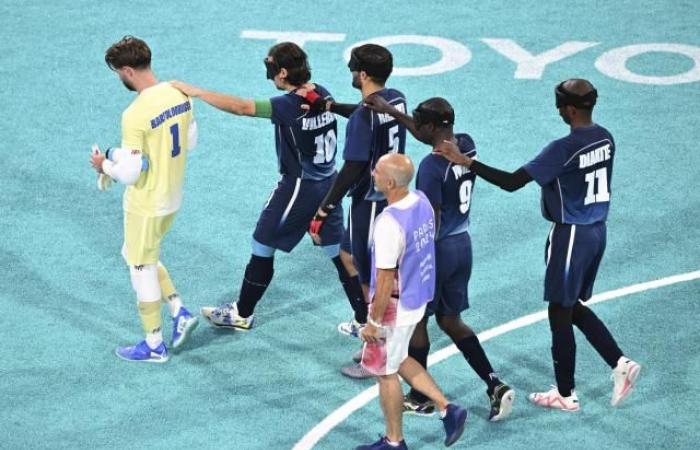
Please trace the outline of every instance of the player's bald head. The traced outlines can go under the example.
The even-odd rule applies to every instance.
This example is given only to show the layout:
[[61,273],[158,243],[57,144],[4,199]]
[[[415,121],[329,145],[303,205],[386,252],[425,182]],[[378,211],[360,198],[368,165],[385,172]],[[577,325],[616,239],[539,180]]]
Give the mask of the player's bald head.
[[382,156],[377,163],[378,168],[381,164],[381,169],[387,176],[395,181],[397,187],[407,187],[410,183],[413,177],[414,172],[414,168],[413,164],[409,158],[402,154],[395,153]]
[[590,93],[595,89],[593,85],[588,80],[582,79],[570,79],[563,82],[563,87],[568,91],[579,96],[584,96]]

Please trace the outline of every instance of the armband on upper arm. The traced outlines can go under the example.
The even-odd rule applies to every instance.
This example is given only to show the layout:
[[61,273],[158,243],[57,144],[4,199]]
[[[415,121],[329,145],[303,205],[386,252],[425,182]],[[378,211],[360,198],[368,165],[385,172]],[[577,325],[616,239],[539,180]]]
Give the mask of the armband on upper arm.
[[272,106],[270,100],[257,100],[253,103],[255,103],[255,112],[254,116],[262,118],[272,118]]

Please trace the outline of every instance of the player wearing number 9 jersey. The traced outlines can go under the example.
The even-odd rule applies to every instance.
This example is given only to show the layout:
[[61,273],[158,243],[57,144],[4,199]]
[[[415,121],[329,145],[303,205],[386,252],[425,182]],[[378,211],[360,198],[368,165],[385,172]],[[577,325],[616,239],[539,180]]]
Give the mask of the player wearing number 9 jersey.
[[606,221],[611,197],[611,177],[616,148],[611,134],[604,128],[592,121],[592,111],[597,99],[597,92],[590,82],[580,79],[570,79],[559,84],[555,89],[556,106],[562,119],[570,126],[570,134],[549,144],[531,161],[514,173],[500,171],[458,153],[454,147],[446,143],[438,150],[452,161],[467,166],[480,177],[509,191],[517,190],[534,179],[542,187],[542,211],[545,218],[553,223],[546,243],[545,254],[546,267],[544,298],[549,304],[548,311],[552,340],[552,352],[557,389],[531,394],[529,399],[538,406],[574,411],[581,408],[574,390],[575,347],[573,325],[577,326],[613,371],[614,384],[611,404],[616,407],[629,393],[640,371],[640,365],[625,357],[607,328],[583,302],[591,298],[595,279],[606,245]]
[[[468,285],[472,270],[472,249],[469,229],[471,202],[476,175],[466,167],[455,164],[438,155],[428,154],[420,163],[416,180],[416,188],[424,193],[435,211],[436,222],[435,263],[436,275],[435,296],[427,306],[425,315],[416,326],[409,344],[409,355],[426,369],[430,345],[427,324],[429,316],[434,314],[439,327],[450,337],[477,375],[485,382],[491,409],[489,419],[496,422],[510,415],[515,392],[497,376],[475,333],[461,318],[461,313],[469,307]],[[452,106],[443,98],[431,98],[420,103],[410,116],[398,111],[382,98],[373,96],[366,101],[367,105],[375,111],[392,115],[410,131],[415,138],[432,148],[444,141],[454,143],[458,153],[475,159],[477,152],[472,138],[467,133],[454,133],[453,128],[455,116]],[[412,388],[404,399],[404,411],[420,415],[434,414],[434,404],[422,393]]]
[[[269,99],[256,101],[212,92],[177,81],[171,83],[186,94],[199,98],[221,110],[234,114],[270,119],[275,128],[275,143],[280,180],[265,205],[259,217],[252,239],[252,254],[244,274],[238,300],[215,307],[202,307],[201,313],[213,326],[244,330],[252,328],[254,309],[273,278],[274,255],[277,249],[289,253],[302,239],[315,212],[336,178],[335,159],[337,142],[337,121],[331,112],[301,110],[304,98],[296,92],[310,80],[311,72],[305,52],[295,43],[284,42],[272,46],[264,60],[267,76],[283,94]],[[359,282],[353,288],[350,278],[339,257],[340,245],[344,232],[342,207],[333,212],[320,236],[320,244],[335,266],[347,295],[353,298],[361,295]],[[323,86],[315,85],[315,91],[328,101],[333,97]]]
[[160,261],[160,244],[173,222],[181,203],[187,153],[196,145],[197,133],[190,99],[167,83],[159,83],[150,67],[151,51],[144,41],[127,35],[107,50],[105,57],[107,65],[116,72],[126,88],[139,93],[122,115],[122,137],[121,148],[108,150],[104,156],[97,147],[93,149],[92,164],[99,173],[128,185],[123,195],[124,221],[124,242],[122,254],[130,270],[132,286],[136,293],[139,312],[146,338],[137,345],[117,348],[116,355],[125,360],[162,363],[168,360],[169,356],[162,335],[160,301],[167,301],[173,322],[171,345],[175,348],[180,347],[197,324],[197,320],[184,307],[165,266]]

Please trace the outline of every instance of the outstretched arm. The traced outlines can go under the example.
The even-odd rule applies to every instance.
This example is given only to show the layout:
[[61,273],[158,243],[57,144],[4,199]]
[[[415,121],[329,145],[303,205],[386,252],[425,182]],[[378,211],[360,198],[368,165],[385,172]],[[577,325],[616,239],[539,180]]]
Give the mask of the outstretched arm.
[[223,94],[203,89],[180,81],[175,80],[170,82],[171,85],[179,90],[184,94],[193,97],[199,98],[209,104],[223,111],[238,115],[248,116],[269,117],[269,116],[260,115],[257,107],[259,102],[250,99],[246,99],[231,95]]
[[444,157],[455,164],[467,166],[473,172],[488,182],[497,186],[509,192],[515,191],[523,187],[533,179],[527,171],[522,167],[514,172],[508,172],[497,169],[482,163],[467,156],[461,153],[456,145],[451,142],[444,141],[434,148],[433,153],[440,155]]

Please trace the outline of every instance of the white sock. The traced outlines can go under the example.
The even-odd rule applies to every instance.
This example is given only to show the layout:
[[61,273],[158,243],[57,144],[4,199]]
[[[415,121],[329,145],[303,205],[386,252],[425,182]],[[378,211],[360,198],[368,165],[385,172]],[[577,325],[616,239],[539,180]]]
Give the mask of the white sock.
[[399,447],[400,443],[401,442],[397,442],[389,440],[387,436],[387,440],[386,441],[390,446],[395,447]]
[[166,300],[168,305],[171,317],[176,317],[180,309],[183,305],[181,299],[177,293],[170,295]]
[[146,339],[145,339],[148,345],[151,349],[156,349],[162,342],[163,344],[162,330],[158,329],[156,332],[152,333],[147,333],[146,335]]
[[443,419],[446,417],[448,409],[446,408],[443,410],[439,411],[440,418]]

